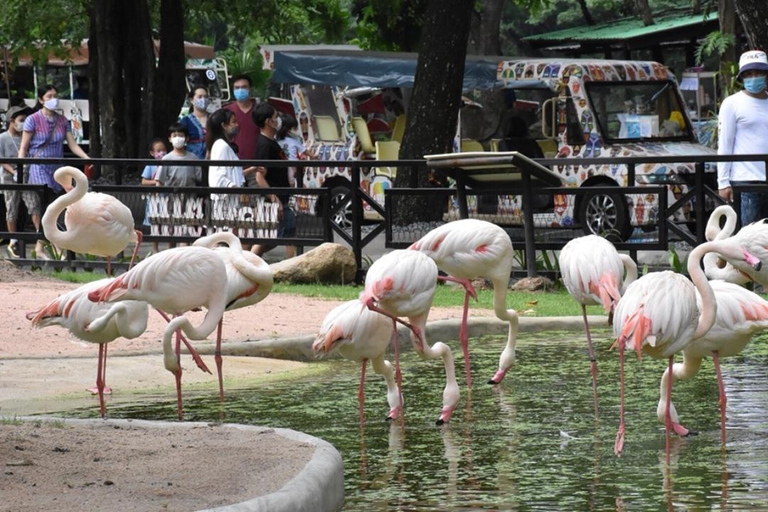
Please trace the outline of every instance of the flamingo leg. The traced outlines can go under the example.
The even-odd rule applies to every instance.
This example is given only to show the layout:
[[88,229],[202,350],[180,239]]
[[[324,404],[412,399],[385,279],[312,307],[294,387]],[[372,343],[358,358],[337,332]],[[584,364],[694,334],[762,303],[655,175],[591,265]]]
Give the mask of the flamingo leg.
[[[102,369],[101,376],[103,384],[104,384],[102,393],[106,395],[111,394],[111,389],[106,384],[106,368],[107,348],[108,348],[106,344],[104,344],[104,363]],[[97,385],[94,387],[85,389],[92,394],[99,394],[98,383],[98,373],[97,375]]]
[[217,368],[218,379],[219,385],[219,395],[220,401],[224,402],[224,391],[222,369],[221,343],[223,323],[223,317],[219,322],[217,330],[217,337],[215,353],[215,361]]
[[143,239],[143,233],[139,230],[134,230],[137,235],[137,240],[129,265],[129,271],[134,264],[134,263],[139,251],[139,249]]
[[175,352],[177,357],[177,361],[179,364],[178,369],[174,373],[176,383],[177,399],[177,406],[178,418],[181,422],[183,419],[183,409],[181,388],[181,384],[182,370],[180,364],[180,356],[181,334],[180,330],[176,330],[176,337]]
[[105,363],[105,344],[101,343],[99,345],[99,350],[97,368],[97,377],[96,381],[99,398],[100,409],[101,417],[105,419],[106,412],[104,400],[104,383],[102,375],[103,375],[103,366]]
[[674,356],[669,356],[669,377],[667,385],[666,407],[665,416],[665,447],[666,463],[669,468],[670,463],[670,436],[672,424],[671,413],[671,392],[674,379],[673,368],[673,364]]
[[583,303],[581,306],[585,330],[588,343],[588,348],[591,365],[592,383],[594,399],[594,405],[595,417],[598,418],[598,404],[597,381],[597,365],[596,358],[586,313],[586,307]]
[[[417,327],[395,316],[380,308],[373,303],[373,300],[369,300],[369,301],[365,303],[366,307],[370,310],[381,314],[392,319],[394,322],[398,322],[407,327],[418,337],[420,337],[421,330]],[[395,323],[395,332],[397,331]]]
[[[187,348],[189,352],[199,369],[205,372],[210,374],[212,373],[194,348],[184,336],[179,332],[178,334],[183,342]],[[164,312],[158,309],[155,310],[167,321],[165,322],[170,322],[170,317]]]
[[713,351],[713,359],[718,381],[719,395],[719,403],[721,416],[720,420],[721,424],[721,436],[722,444],[725,445],[726,441],[726,407],[727,401],[719,360],[719,351]]
[[624,390],[625,386],[624,377],[624,350],[625,340],[620,337],[618,341],[619,347],[620,367],[619,371],[620,375],[620,410],[619,427],[615,440],[614,451],[617,456],[621,454],[623,449],[625,434],[624,409]]
[[468,335],[467,328],[468,316],[469,298],[470,296],[468,291],[465,294],[463,311],[462,316],[462,321],[459,334],[463,353],[467,388],[470,389],[472,384],[472,380],[470,370],[470,364],[468,344]]
[[[402,394],[402,377],[400,365],[399,348],[399,341],[396,322],[393,318],[393,328],[392,343],[394,347],[395,359],[395,375],[400,403],[402,408],[403,401]],[[396,408],[394,411],[390,411],[390,414],[387,419],[389,420],[394,419],[397,417],[399,411]],[[402,424],[404,425],[404,409],[400,415]]]
[[368,360],[364,358],[361,362],[361,373],[358,394],[359,413],[360,427],[362,428],[364,425],[364,384],[367,364]]

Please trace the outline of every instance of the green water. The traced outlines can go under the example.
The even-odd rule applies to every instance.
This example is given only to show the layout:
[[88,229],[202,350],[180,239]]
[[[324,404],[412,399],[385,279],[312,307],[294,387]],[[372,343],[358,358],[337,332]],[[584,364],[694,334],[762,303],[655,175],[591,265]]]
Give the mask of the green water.
[[[721,451],[717,386],[711,361],[705,362],[697,379],[676,383],[672,394],[683,424],[701,433],[696,437],[673,438],[671,468],[664,469],[664,427],[655,417],[660,377],[666,363],[645,357],[641,363],[631,356],[627,362],[627,436],[623,457],[613,456],[613,443],[618,421],[618,355],[608,350],[607,332],[598,336],[600,420],[595,422],[585,341],[578,334],[552,333],[533,335],[525,333],[518,344],[518,360],[501,386],[491,387],[484,383],[494,372],[504,340],[496,337],[470,340],[474,384],[470,398],[465,391],[461,355],[456,361],[463,396],[450,424],[438,428],[434,423],[440,412],[444,374],[441,361],[421,362],[413,352],[403,353],[405,428],[383,421],[388,410],[383,379],[369,371],[366,386],[366,424],[361,431],[357,409],[358,365],[346,362],[320,363],[328,370],[304,379],[267,384],[259,388],[229,392],[222,411],[215,392],[185,399],[185,418],[191,421],[224,421],[292,428],[326,439],[340,451],[345,462],[346,511],[392,510],[591,510],[768,510],[768,350],[764,340],[754,341],[743,356],[722,360],[728,400],[728,447]],[[175,402],[170,395],[166,402],[109,408],[111,417],[175,420]],[[95,417],[96,409],[80,413]]]

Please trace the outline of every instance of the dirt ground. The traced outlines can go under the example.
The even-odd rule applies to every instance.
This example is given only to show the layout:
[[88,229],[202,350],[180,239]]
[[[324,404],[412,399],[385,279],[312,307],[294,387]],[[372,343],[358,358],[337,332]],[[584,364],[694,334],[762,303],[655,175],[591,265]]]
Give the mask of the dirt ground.
[[[215,428],[184,431],[67,427],[0,424],[1,511],[44,510],[70,511],[101,510],[190,510],[232,503],[277,490],[303,467],[313,450],[270,433],[254,437],[242,432],[217,432]],[[74,395],[66,402],[69,408],[97,403],[83,389],[95,381],[97,346],[76,340],[61,328],[31,329],[25,314],[39,309],[75,285],[26,272],[5,261],[0,261],[0,315],[4,326],[0,332],[0,417],[62,410],[61,394]],[[273,294],[257,305],[227,313],[224,320],[224,343],[314,334],[327,313],[341,302]],[[158,389],[164,393],[173,393],[173,377],[163,368],[160,342],[165,323],[158,314],[151,314],[147,332],[133,340],[118,340],[108,346],[110,355],[154,351],[158,354],[110,358],[106,380],[116,391],[108,400],[118,400],[132,389]],[[303,369],[307,363],[259,358],[224,357],[225,373],[228,379],[272,377]],[[215,390],[215,377],[200,372],[191,361],[183,361],[185,385],[201,382]],[[434,308],[429,320],[460,318],[460,308]],[[473,310],[472,315],[491,316],[493,311]],[[203,312],[190,314],[195,324],[202,320]],[[213,357],[203,357],[207,365],[215,372]]]
[[253,498],[254,488],[265,494],[277,491],[305,466],[314,452],[314,446],[285,439],[269,429],[257,432],[214,426],[185,429],[146,429],[141,427],[91,426],[72,427],[54,423],[0,425],[0,462],[2,466],[0,511],[95,511],[118,510],[123,512],[156,510],[187,511],[233,504]]

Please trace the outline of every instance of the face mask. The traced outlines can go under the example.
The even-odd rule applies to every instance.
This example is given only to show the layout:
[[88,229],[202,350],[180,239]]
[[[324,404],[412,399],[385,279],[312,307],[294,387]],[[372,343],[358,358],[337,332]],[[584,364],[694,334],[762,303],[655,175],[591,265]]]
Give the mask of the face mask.
[[204,97],[196,99],[193,102],[193,106],[201,110],[206,110],[207,108],[210,104],[210,99],[207,97]]
[[234,126],[236,127],[232,127],[227,130],[227,133],[230,139],[234,139],[238,134],[239,132],[239,126]]
[[24,123],[22,122],[18,122],[13,126],[15,126],[15,130],[18,132],[22,132],[23,130]]
[[282,124],[282,119],[279,115],[276,120],[275,130],[278,131],[280,131]]
[[766,76],[757,76],[755,77],[744,78],[744,88],[749,92],[753,94],[758,94],[765,90],[766,86]]
[[172,146],[177,149],[183,148],[184,147],[186,142],[186,138],[184,137],[172,137],[171,140]]
[[249,89],[235,89],[234,92],[234,96],[237,101],[242,102],[250,98],[250,93]]
[[44,101],[44,105],[47,109],[51,110],[55,110],[58,108],[59,104],[59,99],[57,98],[54,98]]
[[154,158],[157,159],[162,159],[166,154],[166,152],[164,151],[159,151],[154,154]]

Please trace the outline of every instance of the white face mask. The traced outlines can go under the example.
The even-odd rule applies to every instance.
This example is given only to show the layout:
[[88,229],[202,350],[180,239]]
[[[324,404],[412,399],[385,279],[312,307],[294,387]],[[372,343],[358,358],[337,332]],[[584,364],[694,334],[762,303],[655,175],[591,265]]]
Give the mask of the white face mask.
[[54,110],[58,109],[59,103],[59,99],[57,98],[54,98],[47,100],[44,102],[44,106],[48,109],[50,110]]
[[282,118],[279,116],[278,116],[276,121],[276,125],[275,130],[279,132],[282,126]]
[[179,149],[183,148],[184,147],[186,142],[186,138],[177,136],[171,138],[171,143],[174,148]]
[[23,131],[24,122],[17,122],[13,125],[15,126],[15,130],[20,133]]

